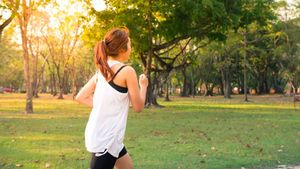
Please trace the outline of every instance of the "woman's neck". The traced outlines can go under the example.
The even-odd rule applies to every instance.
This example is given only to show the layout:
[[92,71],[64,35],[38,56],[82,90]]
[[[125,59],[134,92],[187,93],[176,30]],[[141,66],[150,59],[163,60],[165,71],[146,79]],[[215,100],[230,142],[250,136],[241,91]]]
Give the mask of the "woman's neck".
[[108,56],[108,61],[113,61],[124,62],[121,58],[117,57],[116,58]]

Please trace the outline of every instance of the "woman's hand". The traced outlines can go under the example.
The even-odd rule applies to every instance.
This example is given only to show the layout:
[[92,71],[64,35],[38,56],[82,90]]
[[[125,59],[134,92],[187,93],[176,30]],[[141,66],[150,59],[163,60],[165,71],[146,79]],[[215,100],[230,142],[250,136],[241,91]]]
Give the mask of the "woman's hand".
[[148,84],[148,79],[146,75],[145,74],[141,74],[139,77],[139,84],[141,88],[147,88]]

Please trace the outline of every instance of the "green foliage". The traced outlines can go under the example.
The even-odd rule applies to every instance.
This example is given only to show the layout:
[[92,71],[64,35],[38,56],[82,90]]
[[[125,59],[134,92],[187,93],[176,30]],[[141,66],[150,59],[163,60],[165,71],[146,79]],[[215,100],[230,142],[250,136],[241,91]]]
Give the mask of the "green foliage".
[[258,25],[264,26],[270,23],[277,18],[275,13],[274,10],[276,10],[277,4],[274,0],[253,0],[249,1],[247,0],[243,0],[238,2],[241,3],[242,8],[241,9],[241,17],[239,21],[238,22],[238,27],[246,27],[252,23],[254,22],[258,23]]
[[23,82],[23,59],[22,54],[20,50],[18,50],[18,45],[10,41],[5,37],[4,36],[0,45],[0,86],[7,87],[11,87],[15,89],[17,89],[22,88]]
[[[98,39],[102,37],[104,32],[113,27],[125,25],[130,29],[131,33],[132,42],[137,51],[147,51],[148,47],[149,26],[147,22],[149,19],[149,11],[151,14],[152,37],[159,38],[167,42],[178,37],[196,37],[201,39],[205,37],[208,37],[212,39],[224,39],[225,31],[232,26],[240,27],[251,23],[258,19],[263,20],[267,20],[272,19],[271,14],[272,14],[270,5],[273,1],[266,1],[258,0],[254,3],[247,1],[228,1],[216,0],[210,1],[192,0],[183,0],[179,1],[171,0],[161,0],[153,1],[150,6],[148,1],[116,1],[107,1],[109,8],[106,10],[98,12],[92,9],[91,14],[95,14],[96,20],[94,25],[90,27],[86,27],[86,33],[90,39]],[[261,12],[265,11],[267,13],[256,13],[260,11]],[[245,21],[241,23],[244,19]]]
[[299,48],[300,38],[299,32],[300,26],[300,19],[299,17],[288,21],[278,23],[276,29],[281,30],[283,33],[279,35],[278,42],[283,44],[283,46],[275,52],[282,53],[282,58],[281,67],[280,72],[281,70],[281,76],[287,81],[293,82],[294,86],[299,86],[300,84],[300,53],[300,46]]

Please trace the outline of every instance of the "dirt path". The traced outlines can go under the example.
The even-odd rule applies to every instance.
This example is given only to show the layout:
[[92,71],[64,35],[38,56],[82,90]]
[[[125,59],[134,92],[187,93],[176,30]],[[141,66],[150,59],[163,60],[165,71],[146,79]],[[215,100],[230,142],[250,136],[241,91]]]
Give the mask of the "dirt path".
[[278,167],[274,169],[300,169],[300,166],[292,166],[282,165],[278,165],[280,166],[276,166]]

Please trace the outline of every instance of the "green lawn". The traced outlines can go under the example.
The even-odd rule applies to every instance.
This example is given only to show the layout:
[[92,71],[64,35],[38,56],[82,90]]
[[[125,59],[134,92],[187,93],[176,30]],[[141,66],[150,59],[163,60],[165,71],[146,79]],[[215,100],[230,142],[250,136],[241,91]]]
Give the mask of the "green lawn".
[[[130,111],[128,121],[125,140],[125,144],[133,159],[136,169],[212,169],[269,168],[284,164],[295,165],[300,164],[300,104],[295,112],[290,97],[277,96],[250,96],[251,102],[244,103],[241,96],[233,96],[233,99],[226,100],[221,97],[173,98],[171,102],[158,101],[166,108],[154,108],[146,109],[139,114]],[[90,109],[69,99],[61,100],[56,99],[49,95],[43,95],[38,99],[34,99],[34,114],[28,115],[22,114],[25,102],[25,95],[17,94],[0,94],[0,169],[19,168],[17,164],[26,169],[45,168],[68,169],[89,169],[90,155],[84,148],[84,131]]]

